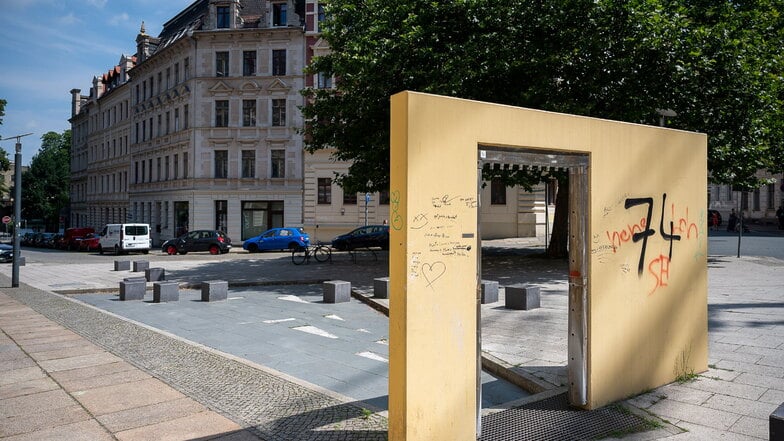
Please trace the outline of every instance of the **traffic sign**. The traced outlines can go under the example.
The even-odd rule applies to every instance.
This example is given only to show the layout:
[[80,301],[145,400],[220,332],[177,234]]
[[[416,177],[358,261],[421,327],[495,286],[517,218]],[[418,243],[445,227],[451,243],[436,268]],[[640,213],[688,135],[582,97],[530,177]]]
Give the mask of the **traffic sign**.
[[3,216],[2,221],[5,224],[7,224],[11,222],[11,217],[9,216]]

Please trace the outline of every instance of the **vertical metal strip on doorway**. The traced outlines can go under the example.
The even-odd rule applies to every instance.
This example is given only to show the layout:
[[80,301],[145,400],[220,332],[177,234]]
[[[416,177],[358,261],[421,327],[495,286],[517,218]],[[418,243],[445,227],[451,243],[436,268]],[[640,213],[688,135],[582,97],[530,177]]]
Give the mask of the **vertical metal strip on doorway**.
[[569,403],[574,406],[585,406],[587,402],[587,314],[588,310],[587,299],[587,246],[586,233],[588,208],[587,204],[588,196],[588,188],[586,168],[582,166],[569,168],[569,287],[568,352],[568,378],[569,384],[568,395]]

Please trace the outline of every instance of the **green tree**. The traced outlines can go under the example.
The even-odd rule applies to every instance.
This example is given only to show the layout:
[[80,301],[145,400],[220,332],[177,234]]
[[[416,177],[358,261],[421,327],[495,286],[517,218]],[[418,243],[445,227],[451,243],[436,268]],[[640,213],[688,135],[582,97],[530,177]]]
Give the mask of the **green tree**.
[[61,134],[50,131],[42,136],[41,146],[37,154],[33,156],[29,168],[22,175],[22,198],[24,217],[29,220],[42,218],[48,231],[54,230],[58,227],[60,214],[69,206],[71,130],[66,130]]
[[[446,2],[427,0],[330,0],[324,35],[333,52],[314,59],[308,71],[332,74],[338,79],[336,90],[304,90],[308,104],[302,109],[308,123],[303,130],[309,152],[330,147],[336,160],[352,161],[348,174],[336,176],[336,181],[350,192],[384,190],[389,186],[389,96],[403,89],[645,124],[660,124],[658,109],[673,109],[678,115],[665,121],[669,127],[700,131],[709,134],[709,169],[715,181],[756,184],[756,169],[781,167],[782,107],[781,0],[732,1],[726,0],[562,0],[555,2],[533,2],[518,0],[458,0]],[[561,190],[569,189],[564,176],[532,175],[524,172],[506,173],[486,168],[484,178],[498,177],[528,189],[542,179],[558,178]],[[566,254],[565,228],[555,227],[551,255]],[[565,193],[556,200],[569,201]]]
[[3,118],[5,115],[5,107],[7,103],[8,102],[4,99],[0,99],[0,124],[1,126],[3,122]]

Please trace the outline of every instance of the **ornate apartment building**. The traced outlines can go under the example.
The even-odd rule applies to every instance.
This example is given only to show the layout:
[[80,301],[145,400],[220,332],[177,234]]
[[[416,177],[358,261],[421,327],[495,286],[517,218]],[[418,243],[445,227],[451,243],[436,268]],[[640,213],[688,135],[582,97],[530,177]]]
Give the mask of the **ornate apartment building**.
[[[89,95],[83,96],[77,88],[72,91],[72,169],[70,226],[89,226],[99,230],[107,223],[140,222],[151,224],[154,245],[190,229],[223,229],[237,244],[271,227],[287,226],[304,227],[315,240],[328,240],[359,225],[381,223],[389,217],[389,194],[346,194],[332,181],[336,172],[345,172],[349,165],[332,161],[329,151],[306,154],[299,130],[305,123],[298,108],[304,104],[300,91],[306,87],[332,88],[333,78],[323,74],[304,75],[304,68],[312,57],[328,53],[329,47],[319,36],[325,12],[318,0],[198,0],[166,23],[157,37],[149,36],[143,24],[136,40],[136,54],[122,56],[118,65],[93,80]],[[484,238],[544,235],[546,215],[544,192],[528,193],[520,189],[488,184],[481,192],[482,229]]]

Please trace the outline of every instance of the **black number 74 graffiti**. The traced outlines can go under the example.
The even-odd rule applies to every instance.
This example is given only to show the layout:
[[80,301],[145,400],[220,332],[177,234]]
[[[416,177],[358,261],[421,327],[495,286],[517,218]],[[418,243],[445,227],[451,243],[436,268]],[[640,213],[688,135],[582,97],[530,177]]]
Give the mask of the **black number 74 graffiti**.
[[[638,268],[638,275],[642,275],[644,266],[646,249],[647,245],[648,237],[653,236],[657,230],[650,228],[653,209],[653,197],[647,197],[645,198],[627,198],[624,205],[626,209],[639,205],[648,204],[647,216],[644,230],[633,234],[632,238],[635,243],[642,240],[642,244]],[[666,202],[666,193],[662,193],[662,204],[660,222],[660,232],[663,238],[670,242],[669,249],[669,259],[672,260],[672,244],[675,240],[680,241],[682,236],[672,234],[674,226],[673,221],[669,221],[670,232],[669,234],[664,231],[664,213]]]

